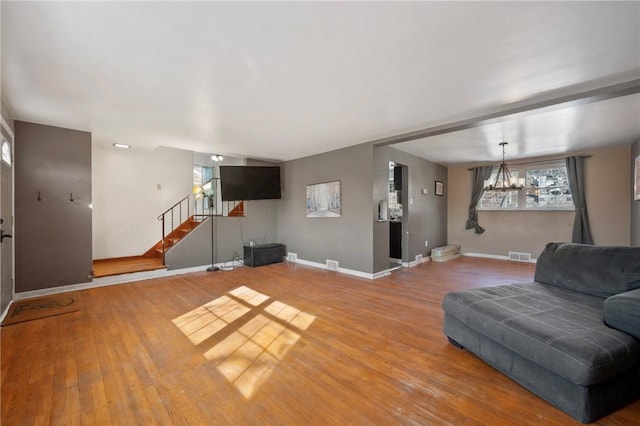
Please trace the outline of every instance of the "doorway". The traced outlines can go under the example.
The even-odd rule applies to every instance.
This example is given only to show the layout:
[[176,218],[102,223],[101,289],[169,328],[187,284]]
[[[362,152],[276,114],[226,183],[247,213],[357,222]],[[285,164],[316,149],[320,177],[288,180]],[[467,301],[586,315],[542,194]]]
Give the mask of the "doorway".
[[1,136],[0,183],[0,314],[5,312],[13,297],[14,287],[14,255],[13,230],[14,226],[13,213],[13,142],[14,140],[13,133],[2,118]]
[[408,219],[408,206],[407,202],[408,186],[408,167],[390,160],[389,165],[389,178],[388,197],[389,201],[388,205],[389,209],[389,257],[390,269],[396,269],[406,262],[406,234]]

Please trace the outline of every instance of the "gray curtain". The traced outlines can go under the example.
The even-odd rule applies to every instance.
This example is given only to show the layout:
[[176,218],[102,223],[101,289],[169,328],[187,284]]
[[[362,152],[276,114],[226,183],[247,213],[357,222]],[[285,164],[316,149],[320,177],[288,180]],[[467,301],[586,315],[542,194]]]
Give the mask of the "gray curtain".
[[584,177],[583,166],[584,158],[580,156],[566,157],[566,165],[570,190],[575,207],[575,216],[573,228],[572,239],[572,243],[593,244],[593,240],[591,235],[584,192]]
[[490,178],[494,166],[484,166],[472,169],[473,178],[472,187],[471,202],[469,208],[469,217],[466,223],[466,229],[475,229],[475,234],[481,234],[485,232],[485,229],[478,224],[478,220],[477,205],[481,198],[484,191],[484,184],[485,180]]

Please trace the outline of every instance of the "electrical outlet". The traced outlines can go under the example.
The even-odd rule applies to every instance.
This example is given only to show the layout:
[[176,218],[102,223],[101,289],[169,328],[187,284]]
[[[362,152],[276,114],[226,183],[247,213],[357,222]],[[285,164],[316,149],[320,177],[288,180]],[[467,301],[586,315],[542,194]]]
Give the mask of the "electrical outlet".
[[294,262],[297,261],[297,254],[292,252],[288,252],[288,256],[287,257],[288,261]]
[[428,240],[425,240],[425,247],[428,247]]

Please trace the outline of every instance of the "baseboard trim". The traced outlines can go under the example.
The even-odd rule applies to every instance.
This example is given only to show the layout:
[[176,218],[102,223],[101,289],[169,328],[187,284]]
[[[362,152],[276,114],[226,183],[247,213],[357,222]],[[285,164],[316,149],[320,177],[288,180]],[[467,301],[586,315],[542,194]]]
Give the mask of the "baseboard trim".
[[[206,271],[210,264],[200,266],[171,270],[158,270],[141,272],[96,278],[91,282],[81,283],[49,288],[17,293],[15,293],[11,302],[2,314],[0,321],[6,314],[10,305],[14,301],[43,296],[115,285],[132,282],[198,272]],[[390,270],[384,270],[373,274],[341,267],[339,267],[337,272],[357,277],[373,280],[386,276],[391,275]],[[290,262],[321,269],[328,270],[325,264],[319,263],[298,258],[295,260],[287,260]],[[214,265],[220,267],[224,267],[222,263]],[[427,260],[429,258],[424,258],[423,262]],[[412,267],[417,263],[414,261]]]
[[429,261],[431,261],[431,257],[429,256],[425,256],[427,257],[423,257],[420,261],[416,260],[409,262],[403,262],[402,265],[404,267],[414,267],[422,263]]
[[11,300],[5,309],[0,316],[0,323],[2,323],[2,322],[6,316],[9,310],[9,309],[13,303],[15,299],[15,298]]
[[[158,270],[141,272],[96,278],[92,282],[88,282],[50,288],[23,292],[14,294],[13,301],[49,295],[89,289],[151,279],[204,271],[211,265],[207,265],[171,270]],[[223,267],[221,263],[214,266]]]
[[[340,266],[336,272],[372,280],[391,274],[388,270],[383,271],[373,274],[341,267]],[[297,256],[296,260],[287,260],[288,262],[301,264],[301,265],[313,267],[330,271],[325,264],[306,260],[298,258]]]
[[372,278],[373,280],[387,276],[391,276],[391,272],[388,268],[387,270],[385,270],[372,274],[373,278]]
[[[460,253],[464,256],[482,258],[492,259],[499,260],[513,261],[508,256],[489,254],[470,252],[462,252]],[[530,262],[523,262],[521,261],[516,263],[536,263],[537,259],[532,258]]]

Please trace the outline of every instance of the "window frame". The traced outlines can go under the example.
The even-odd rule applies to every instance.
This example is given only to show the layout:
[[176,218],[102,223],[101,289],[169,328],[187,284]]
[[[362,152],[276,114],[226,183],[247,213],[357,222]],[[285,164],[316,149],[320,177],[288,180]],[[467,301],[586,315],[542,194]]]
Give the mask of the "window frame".
[[[516,211],[521,212],[534,211],[538,212],[571,211],[575,211],[575,205],[564,207],[559,206],[547,207],[526,207],[526,195],[527,189],[535,188],[539,189],[550,188],[545,186],[526,186],[521,190],[511,190],[517,193],[518,207],[507,207],[503,208],[487,207],[482,207],[481,203],[486,193],[491,191],[484,191],[477,208],[478,211],[489,212]],[[545,169],[564,168],[566,171],[566,166],[563,161],[554,162],[534,163],[523,165],[510,169],[511,174],[517,174],[518,176],[527,178],[527,171]],[[571,189],[568,184],[560,187]],[[503,191],[507,193],[512,191]]]

